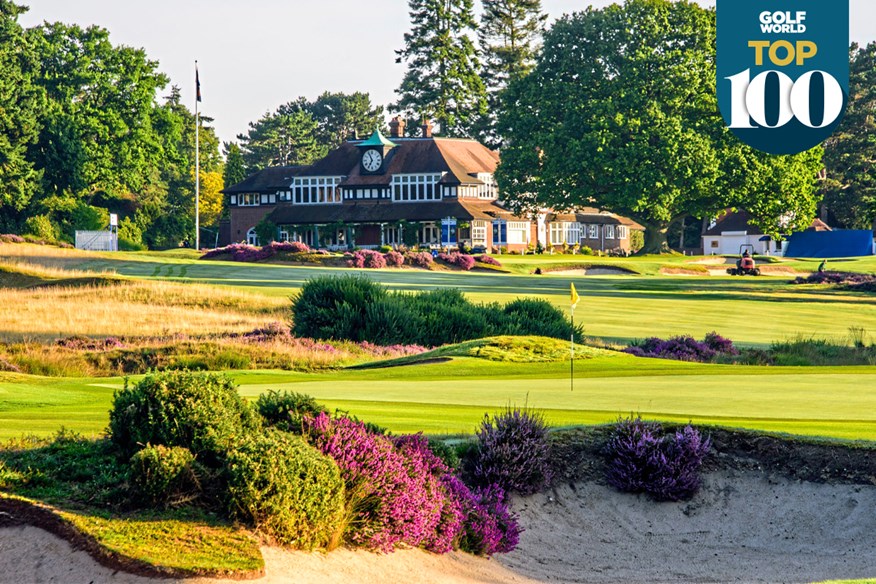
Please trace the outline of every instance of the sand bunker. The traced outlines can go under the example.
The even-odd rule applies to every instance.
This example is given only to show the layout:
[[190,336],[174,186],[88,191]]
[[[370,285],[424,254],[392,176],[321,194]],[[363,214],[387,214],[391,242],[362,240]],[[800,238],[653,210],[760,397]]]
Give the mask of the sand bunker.
[[[871,538],[876,531],[876,486],[821,484],[794,481],[753,471],[723,471],[706,475],[703,491],[688,503],[655,503],[642,496],[622,494],[593,482],[564,487],[516,502],[525,529],[516,552],[489,560],[456,553],[441,557],[412,549],[384,555],[342,549],[327,555],[293,552],[270,547],[262,549],[266,562],[266,576],[256,582],[275,584],[291,582],[320,584],[391,583],[449,584],[506,583],[529,584],[536,582],[571,583],[807,582],[829,579],[871,578],[876,576],[876,555]],[[121,574],[97,565],[86,553],[73,550],[68,543],[35,527],[0,528],[0,583],[85,582],[123,584],[162,584],[172,582]],[[231,584],[230,580],[194,579],[191,584]]]

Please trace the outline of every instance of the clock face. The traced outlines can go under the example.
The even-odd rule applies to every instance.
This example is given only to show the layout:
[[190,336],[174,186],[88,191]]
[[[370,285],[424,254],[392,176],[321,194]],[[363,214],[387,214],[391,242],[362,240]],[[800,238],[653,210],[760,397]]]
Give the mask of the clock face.
[[375,172],[381,167],[382,161],[382,156],[377,150],[367,150],[362,157],[362,165],[368,172]]

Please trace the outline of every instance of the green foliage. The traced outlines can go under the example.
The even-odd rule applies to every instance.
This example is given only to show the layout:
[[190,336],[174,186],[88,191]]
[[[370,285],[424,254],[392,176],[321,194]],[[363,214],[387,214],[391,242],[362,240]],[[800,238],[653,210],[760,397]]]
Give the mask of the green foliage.
[[296,103],[313,117],[317,124],[317,139],[320,145],[329,151],[336,148],[354,135],[364,136],[383,126],[383,107],[372,105],[369,94],[360,92],[349,94],[325,92],[312,102],[300,98]]
[[325,276],[309,280],[293,298],[292,321],[292,329],[297,336],[324,339],[344,339],[357,340],[365,324],[365,311],[368,306],[386,297],[388,293],[381,285],[364,276],[351,276],[335,277]]
[[275,427],[281,430],[298,434],[302,433],[302,421],[305,416],[314,417],[320,413],[328,413],[327,409],[321,405],[313,398],[307,395],[286,391],[267,390],[269,391],[260,395],[256,403],[256,409],[262,418],[266,426]]
[[33,44],[17,21],[19,15],[28,9],[7,0],[0,0],[0,129],[0,216],[0,225],[12,223],[18,212],[24,210],[37,189],[40,175],[27,155],[28,148],[38,135],[38,115],[44,104],[42,91],[33,84],[33,76],[39,67],[37,54]]
[[845,228],[870,229],[876,217],[876,144],[873,139],[876,126],[873,111],[876,106],[876,42],[871,42],[865,48],[853,43],[850,49],[850,78],[849,101],[844,118],[838,129],[825,143],[824,163],[826,168],[822,185],[825,196],[824,203]]
[[644,247],[645,241],[644,232],[637,230],[632,230],[632,228],[629,232],[630,236],[630,247],[631,251],[636,252],[640,251]]
[[504,96],[497,131],[508,139],[496,177],[508,203],[518,213],[542,207],[566,208],[591,204],[635,219],[647,228],[643,250],[653,254],[667,250],[666,229],[677,217],[712,215],[727,207],[748,208],[768,234],[777,232],[779,217],[792,216],[797,224],[811,221],[816,203],[815,180],[819,167],[820,149],[793,156],[778,157],[759,153],[735,140],[726,128],[717,108],[715,90],[715,12],[692,3],[663,0],[630,0],[601,9],[592,9],[559,19],[544,37],[544,48],[531,75],[512,82]]
[[28,218],[25,222],[23,232],[26,235],[32,235],[43,240],[52,242],[57,240],[59,235],[57,227],[53,223],[47,215],[36,215]]
[[502,106],[500,96],[512,79],[522,78],[532,69],[548,15],[542,12],[541,0],[484,0],[483,5],[483,12],[478,30],[478,38],[484,64],[482,76],[487,89],[488,107],[481,131],[481,138],[491,147],[501,146],[501,137],[496,134],[495,124],[498,113]]
[[234,142],[227,142],[222,146],[226,157],[223,173],[223,179],[224,187],[227,188],[243,181],[247,176],[247,172],[242,152],[239,145]]
[[340,278],[324,277],[306,282],[299,295],[293,298],[293,313],[294,331],[298,336],[339,340],[366,341],[382,345],[409,344],[436,346],[502,334],[537,334],[567,339],[573,330],[561,312],[543,300],[517,300],[503,308],[496,304],[478,305],[471,302],[457,289],[439,289],[411,295],[386,291],[382,286],[365,277],[344,276]]
[[149,445],[135,453],[130,462],[131,485],[141,504],[149,506],[175,507],[194,500],[199,494],[201,487],[195,468],[195,458],[187,448],[179,447],[153,446]]
[[440,133],[449,136],[470,136],[474,134],[474,126],[478,118],[486,113],[486,91],[479,73],[480,65],[475,48],[467,33],[476,27],[473,11],[473,0],[451,0],[443,2],[432,0],[409,0],[409,10],[412,27],[410,32],[404,35],[405,48],[397,52],[397,62],[406,63],[408,68],[397,92],[400,100],[392,106],[410,118],[415,118],[422,114],[431,117],[440,124]]
[[332,460],[305,443],[300,437],[274,430],[249,436],[228,454],[227,470],[229,507],[232,514],[281,543],[303,549],[332,548],[338,544],[342,535],[344,512],[344,486],[338,467]]
[[267,113],[255,122],[250,122],[248,133],[238,135],[244,160],[249,171],[253,172],[272,166],[298,165],[309,164],[325,154],[327,149],[316,141],[316,135],[318,124],[310,113],[302,110],[293,103],[281,106],[275,113]]
[[255,231],[261,245],[268,245],[276,240],[278,235],[278,228],[276,224],[267,217],[264,217],[255,227]]
[[204,464],[215,466],[226,451],[248,433],[256,431],[260,426],[257,418],[250,405],[239,395],[231,378],[225,375],[184,371],[170,371],[148,375],[131,388],[126,382],[123,390],[115,394],[110,416],[110,437],[126,456],[131,456],[145,444],[186,447]]

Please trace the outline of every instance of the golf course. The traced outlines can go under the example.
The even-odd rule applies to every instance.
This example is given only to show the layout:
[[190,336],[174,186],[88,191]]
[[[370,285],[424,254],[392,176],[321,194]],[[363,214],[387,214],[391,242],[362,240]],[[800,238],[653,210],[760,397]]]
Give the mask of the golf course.
[[[734,427],[847,440],[876,440],[876,364],[851,366],[763,366],[704,364],[635,357],[600,348],[653,336],[690,335],[698,338],[713,330],[743,346],[761,348],[792,339],[826,339],[840,345],[851,344],[850,327],[866,338],[876,329],[876,296],[817,285],[790,285],[788,275],[751,278],[665,274],[672,268],[696,271],[702,259],[685,257],[603,258],[572,256],[502,256],[504,271],[474,272],[407,270],[353,270],[307,266],[199,261],[192,252],[98,254],[27,245],[2,245],[6,281],[20,284],[1,291],[6,297],[0,308],[7,343],[38,339],[43,342],[85,332],[90,336],[216,335],[289,319],[289,298],[309,279],[327,274],[363,273],[392,289],[408,292],[455,287],[477,302],[505,302],[521,297],[542,298],[567,311],[569,283],[574,283],[582,297],[574,317],[584,328],[572,374],[567,354],[549,363],[522,356],[445,351],[438,363],[428,353],[401,366],[376,369],[338,367],[323,371],[238,370],[231,372],[243,395],[253,399],[270,388],[309,394],[328,407],[375,422],[395,432],[421,432],[441,436],[471,433],[485,413],[523,404],[543,411],[552,426],[603,424],[634,412],[651,419]],[[43,376],[0,372],[0,438],[52,434],[62,427],[91,436],[104,431],[113,394],[125,384],[122,376]],[[583,264],[630,271],[625,275],[532,275],[536,267],[579,269]],[[845,270],[869,273],[876,269],[872,258],[835,263]],[[814,270],[816,262],[785,261],[781,269],[803,273]],[[100,285],[80,284],[86,275],[108,279]],[[140,287],[137,293],[116,293],[127,287]],[[21,286],[22,274],[30,274],[27,286]],[[549,340],[533,338],[535,346]]]

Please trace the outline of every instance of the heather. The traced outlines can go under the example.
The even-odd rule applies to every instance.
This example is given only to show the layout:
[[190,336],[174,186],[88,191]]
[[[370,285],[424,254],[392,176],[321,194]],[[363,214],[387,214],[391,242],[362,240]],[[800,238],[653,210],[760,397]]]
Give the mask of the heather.
[[498,267],[502,267],[502,264],[496,259],[488,255],[484,254],[483,255],[475,256],[474,258],[476,262],[492,266]]
[[654,337],[635,343],[626,348],[624,352],[640,357],[657,358],[706,363],[714,361],[718,356],[732,356],[740,354],[731,341],[714,332],[707,334],[703,341],[697,341],[693,337],[685,335],[662,339]]
[[870,274],[848,272],[832,271],[815,272],[808,277],[799,277],[790,282],[793,284],[830,284],[834,285],[841,284],[852,288],[859,285],[873,284],[876,280],[876,275]]
[[457,267],[465,271],[468,271],[475,267],[476,261],[474,257],[467,254],[456,252],[452,252],[450,253],[440,253],[436,256],[439,260],[451,266]]
[[542,414],[527,408],[509,408],[492,416],[486,415],[476,433],[477,442],[469,464],[472,481],[482,488],[496,487],[507,493],[515,492],[525,496],[539,492],[548,486],[553,475],[550,459],[550,447],[547,425]]
[[[400,345],[437,346],[498,335],[536,335],[557,338],[569,338],[573,331],[572,325],[560,310],[543,300],[521,299],[505,305],[472,303],[457,289],[439,289],[413,294],[390,291],[367,277],[346,275],[339,277],[319,277],[308,281],[293,299],[292,314],[292,331],[299,337],[372,343],[384,346]],[[582,332],[579,327],[575,332],[578,337]]]
[[243,262],[256,262],[266,260],[282,254],[295,254],[310,253],[311,249],[306,244],[299,242],[273,242],[268,245],[259,247],[241,243],[236,243],[223,247],[211,250],[202,255],[201,260],[229,257],[232,261]]
[[699,490],[701,482],[700,471],[704,459],[710,451],[711,443],[710,438],[703,438],[699,431],[689,425],[674,432],[666,432],[659,423],[646,422],[639,417],[619,420],[614,426],[604,450],[607,460],[606,478],[609,484],[622,491],[632,493],[645,493],[658,501],[677,501],[690,499]]
[[305,434],[313,445],[337,463],[346,487],[347,499],[347,518],[346,538],[349,542],[386,553],[401,545],[420,547],[440,554],[458,548],[478,554],[490,554],[509,551],[516,545],[519,529],[509,509],[505,492],[497,487],[472,491],[459,480],[441,458],[436,455],[423,435],[392,437],[372,431],[367,424],[345,417],[334,418],[323,412],[305,421]]

